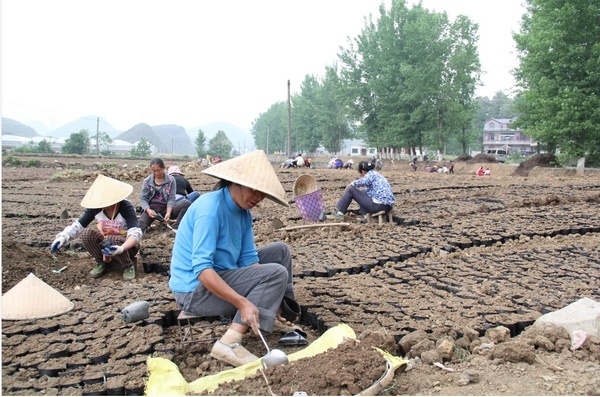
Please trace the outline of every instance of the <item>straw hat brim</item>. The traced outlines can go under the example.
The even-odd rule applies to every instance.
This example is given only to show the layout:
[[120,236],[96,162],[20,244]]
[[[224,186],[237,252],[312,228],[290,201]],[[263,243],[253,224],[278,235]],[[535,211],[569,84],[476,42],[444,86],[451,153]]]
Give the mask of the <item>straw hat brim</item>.
[[257,190],[263,193],[271,200],[286,207],[290,207],[285,195],[285,191],[264,151],[257,150],[216,164],[202,171],[204,173],[208,175]]
[[109,177],[100,174],[89,188],[81,202],[81,206],[85,208],[95,209],[108,207],[121,201],[128,197],[133,191],[133,186]]
[[1,316],[2,320],[27,320],[51,317],[66,313],[74,308],[74,304],[59,292],[38,278],[32,272],[31,273],[3,295],[1,304],[2,310]]
[[301,175],[295,180],[293,188],[293,193],[295,197],[304,195],[318,190],[318,187],[316,181],[313,176],[306,174]]

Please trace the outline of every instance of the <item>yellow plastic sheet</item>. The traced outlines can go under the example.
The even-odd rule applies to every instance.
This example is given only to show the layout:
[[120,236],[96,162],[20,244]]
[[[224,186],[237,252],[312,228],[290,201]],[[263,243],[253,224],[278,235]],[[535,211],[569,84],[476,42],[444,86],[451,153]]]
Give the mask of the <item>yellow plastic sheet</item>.
[[[242,379],[257,372],[261,367],[260,359],[242,366],[201,378],[189,383],[181,375],[177,366],[169,360],[162,358],[148,358],[147,365],[149,376],[144,393],[149,396],[163,396],[184,395],[191,392],[196,393],[206,391],[210,392],[215,390],[219,384]],[[311,357],[324,352],[331,348],[334,348],[347,339],[356,339],[356,333],[346,324],[340,324],[326,331],[326,332],[305,348],[287,356],[290,362],[304,358]],[[394,370],[407,362],[382,350],[377,349],[382,355],[390,360]]]

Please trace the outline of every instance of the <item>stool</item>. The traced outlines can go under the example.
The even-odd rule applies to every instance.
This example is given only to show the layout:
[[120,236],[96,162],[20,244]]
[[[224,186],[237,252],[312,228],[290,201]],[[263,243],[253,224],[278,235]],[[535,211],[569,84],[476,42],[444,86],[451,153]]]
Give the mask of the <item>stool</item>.
[[369,224],[374,223],[374,218],[376,217],[378,218],[378,222],[380,225],[384,223],[384,218],[387,214],[387,220],[389,223],[393,223],[393,209],[386,213],[384,210],[374,213],[367,213],[367,223]]
[[[179,344],[180,349],[183,349],[184,344],[196,342],[207,342],[216,341],[218,337],[202,338],[204,333],[195,338],[194,337],[195,334],[194,329],[194,324],[193,320],[201,319],[203,317],[194,314],[188,313],[182,310],[177,317],[177,322],[180,339]],[[208,325],[195,327],[198,328],[202,328],[213,327],[214,325],[210,324]]]

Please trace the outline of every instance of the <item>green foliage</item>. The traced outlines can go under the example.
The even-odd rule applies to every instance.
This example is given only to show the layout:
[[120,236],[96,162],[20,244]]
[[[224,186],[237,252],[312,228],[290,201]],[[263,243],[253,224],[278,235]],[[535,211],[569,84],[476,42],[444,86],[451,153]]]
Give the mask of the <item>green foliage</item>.
[[196,151],[198,158],[204,158],[207,154],[205,146],[206,144],[206,137],[202,129],[199,129],[195,140]]
[[44,139],[38,143],[37,153],[54,153],[54,150],[53,150],[50,142],[45,139]]
[[145,138],[142,137],[130,150],[131,155],[137,157],[148,157],[152,154],[151,147],[151,143]]
[[521,33],[514,35],[520,60],[520,64],[515,73],[518,84],[523,90],[516,104],[519,114],[517,125],[551,151],[558,147],[565,156],[575,158],[584,156],[588,158],[587,165],[599,165],[600,155],[600,65],[600,25],[597,20],[600,13],[600,2],[585,0],[538,0],[528,2],[528,11],[522,18]]
[[41,162],[39,159],[30,159],[25,162],[25,166],[28,167],[37,167],[35,168],[41,167],[42,163]]
[[51,145],[48,141],[44,139],[36,145],[32,142],[25,144],[14,149],[14,152],[19,153],[55,153]]
[[342,87],[342,83],[338,75],[338,69],[334,66],[330,66],[326,68],[325,76],[320,87],[318,99],[317,130],[320,142],[328,151],[333,152],[340,151],[343,139],[355,138],[354,129],[351,125],[351,121],[347,116],[348,110],[344,104]]
[[221,156],[222,159],[225,160],[231,157],[231,152],[233,147],[232,143],[226,135],[224,131],[219,130],[213,138],[209,142],[209,153],[213,156]]
[[252,123],[251,134],[253,135],[256,147],[263,150],[267,153],[281,152],[284,153],[287,151],[287,133],[288,129],[287,118],[287,105],[284,101],[279,101],[269,107],[265,113],[261,113],[257,119]]
[[6,156],[8,157],[3,157],[3,158],[2,162],[3,166],[15,166],[17,167],[22,165],[22,163],[21,159],[18,158],[13,156]]
[[62,154],[77,154],[82,155],[90,153],[90,141],[89,134],[88,130],[81,130],[77,133],[72,133],[66,141],[62,148]]
[[371,17],[360,35],[339,54],[342,65],[340,72],[340,92],[351,115],[360,124],[370,146],[401,148],[420,148],[425,143],[441,149],[448,141],[451,134],[460,131],[467,132],[474,112],[473,95],[481,71],[475,44],[477,37],[477,26],[464,16],[460,16],[453,24],[449,22],[446,14],[431,12],[418,5],[409,10],[403,1],[395,0],[388,11],[381,5],[379,19],[373,22]]
[[112,154],[111,153],[109,149],[110,145],[113,143],[113,139],[105,132],[100,132],[96,135],[95,139],[96,145],[96,152],[100,154],[108,155]]
[[16,153],[37,153],[37,146],[32,143],[27,143],[15,148],[13,151]]
[[319,138],[317,132],[317,116],[319,104],[318,98],[320,87],[319,82],[315,76],[307,75],[301,85],[301,94],[293,97],[292,102],[293,106],[292,119],[292,129],[293,133],[292,152],[314,152],[319,145]]

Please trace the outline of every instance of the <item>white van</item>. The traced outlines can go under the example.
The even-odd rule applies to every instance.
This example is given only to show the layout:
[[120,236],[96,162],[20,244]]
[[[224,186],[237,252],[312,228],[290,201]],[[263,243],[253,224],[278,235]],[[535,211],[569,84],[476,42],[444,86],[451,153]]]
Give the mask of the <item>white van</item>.
[[485,151],[485,154],[492,156],[496,159],[496,161],[503,163],[505,162],[508,155],[507,150],[503,149],[489,149]]

